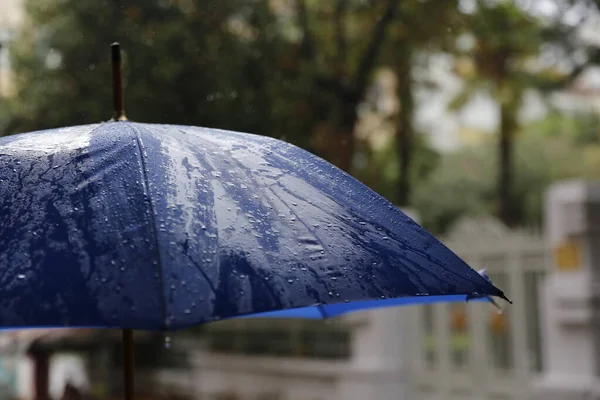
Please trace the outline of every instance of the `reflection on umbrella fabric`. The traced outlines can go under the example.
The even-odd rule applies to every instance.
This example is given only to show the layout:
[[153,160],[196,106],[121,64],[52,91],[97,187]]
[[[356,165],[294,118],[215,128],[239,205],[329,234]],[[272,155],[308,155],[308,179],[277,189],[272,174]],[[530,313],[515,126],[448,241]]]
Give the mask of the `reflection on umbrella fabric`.
[[350,176],[316,156],[282,141],[249,134],[193,127],[113,122],[9,136],[0,141],[0,327],[110,327],[156,330],[170,330],[226,318],[277,311],[276,316],[327,317],[362,308],[456,300],[504,294],[393,205]]

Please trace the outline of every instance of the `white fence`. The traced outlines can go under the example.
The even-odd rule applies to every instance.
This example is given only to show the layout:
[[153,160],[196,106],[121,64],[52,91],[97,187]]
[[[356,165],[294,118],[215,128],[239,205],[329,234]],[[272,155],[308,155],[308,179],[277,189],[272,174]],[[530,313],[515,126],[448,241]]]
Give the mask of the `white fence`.
[[538,293],[542,279],[547,272],[549,251],[545,242],[539,233],[509,230],[495,220],[463,220],[443,242],[475,268],[488,267],[488,272],[493,282],[503,289],[514,302],[513,306],[503,306],[504,311],[500,314],[493,306],[484,306],[480,303],[462,304],[440,304],[416,307],[410,311],[411,323],[407,324],[407,339],[411,353],[412,380],[415,390],[415,399],[524,399],[530,396],[530,384],[532,376],[541,371],[541,349],[539,304]]

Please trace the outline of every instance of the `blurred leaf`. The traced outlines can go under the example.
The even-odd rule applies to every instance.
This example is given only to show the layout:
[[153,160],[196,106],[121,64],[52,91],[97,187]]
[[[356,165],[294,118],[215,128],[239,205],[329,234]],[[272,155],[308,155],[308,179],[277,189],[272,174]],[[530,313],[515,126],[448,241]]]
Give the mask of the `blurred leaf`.
[[470,102],[473,95],[473,91],[471,87],[467,86],[462,89],[456,96],[452,98],[448,104],[448,109],[452,111],[456,111],[463,108]]

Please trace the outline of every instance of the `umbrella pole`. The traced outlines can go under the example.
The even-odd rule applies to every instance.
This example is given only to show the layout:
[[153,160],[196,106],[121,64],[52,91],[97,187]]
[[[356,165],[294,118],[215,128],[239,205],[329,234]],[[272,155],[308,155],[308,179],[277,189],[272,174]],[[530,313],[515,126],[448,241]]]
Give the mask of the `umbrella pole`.
[[115,41],[111,46],[112,80],[113,86],[113,105],[114,111],[113,120],[118,121],[125,121],[127,120],[124,109],[123,82],[121,60],[121,49],[119,43]]
[[134,354],[133,333],[133,329],[122,329],[123,347],[124,371],[124,388],[125,400],[134,400]]

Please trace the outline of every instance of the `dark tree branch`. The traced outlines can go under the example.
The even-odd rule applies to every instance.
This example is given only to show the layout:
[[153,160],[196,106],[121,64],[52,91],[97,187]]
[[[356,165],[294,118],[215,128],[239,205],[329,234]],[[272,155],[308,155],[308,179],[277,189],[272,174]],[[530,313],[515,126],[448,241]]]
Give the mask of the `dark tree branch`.
[[362,97],[366,88],[369,77],[376,63],[376,59],[384,42],[386,31],[388,26],[395,18],[399,2],[399,0],[388,0],[388,4],[385,12],[378,21],[374,29],[373,35],[366,49],[361,58],[356,74],[354,86],[358,97]]
[[296,0],[296,4],[300,26],[301,26],[303,37],[300,49],[300,54],[302,58],[307,59],[311,59],[314,55],[314,42],[312,33],[308,19],[308,13],[306,5],[305,0]]
[[337,67],[340,74],[344,76],[346,72],[347,52],[347,48],[345,22],[344,18],[345,16],[347,5],[347,0],[337,0],[334,12],[335,35],[337,46]]
[[337,96],[346,98],[350,98],[355,95],[355,90],[354,86],[334,76],[317,76],[315,79],[316,84],[322,89],[336,94]]

